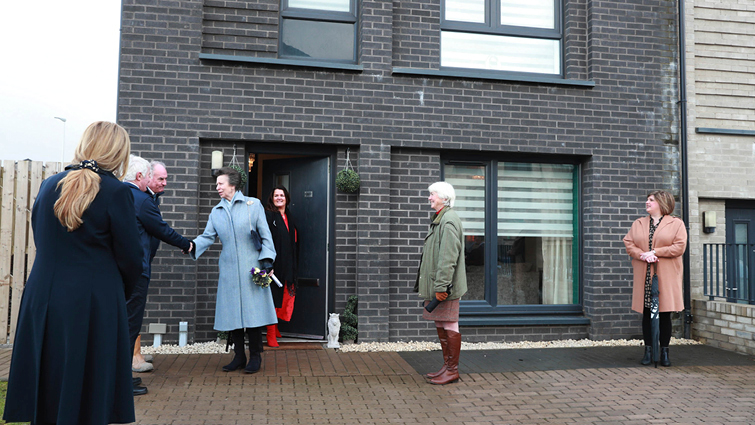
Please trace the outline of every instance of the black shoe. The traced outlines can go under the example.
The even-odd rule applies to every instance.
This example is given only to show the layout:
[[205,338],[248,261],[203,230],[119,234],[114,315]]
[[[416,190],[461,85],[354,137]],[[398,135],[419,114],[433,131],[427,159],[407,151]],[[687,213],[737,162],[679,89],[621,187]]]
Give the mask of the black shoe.
[[228,372],[237,370],[243,368],[247,361],[244,348],[244,329],[237,329],[230,332],[231,340],[234,346],[234,352],[235,354],[233,360],[228,364],[222,367],[222,371]]
[[147,394],[148,392],[147,388],[143,386],[134,386],[133,389],[133,394],[134,396],[143,395]]
[[645,349],[644,356],[641,361],[642,366],[643,365],[650,365],[652,362],[652,346],[645,345]]
[[660,365],[666,367],[672,366],[671,365],[669,357],[669,348],[667,347],[663,347],[661,348],[660,359]]
[[249,373],[251,374],[255,373],[259,371],[261,367],[261,357],[260,353],[250,353],[250,358],[249,362],[244,370],[245,373]]
[[138,377],[132,377],[132,383],[134,387],[141,385],[142,381],[142,378]]
[[230,363],[222,367],[222,370],[226,372],[234,371],[243,368],[247,360],[245,355],[240,356],[237,354]]

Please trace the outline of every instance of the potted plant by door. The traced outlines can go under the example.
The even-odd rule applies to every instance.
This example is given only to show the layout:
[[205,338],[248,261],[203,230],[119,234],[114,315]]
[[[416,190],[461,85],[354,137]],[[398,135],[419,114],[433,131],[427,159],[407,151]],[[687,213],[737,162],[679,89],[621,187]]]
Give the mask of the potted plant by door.
[[346,306],[342,315],[340,332],[341,338],[344,344],[352,344],[357,339],[358,335],[357,326],[358,328],[358,319],[355,313],[358,298],[355,294],[348,298]]

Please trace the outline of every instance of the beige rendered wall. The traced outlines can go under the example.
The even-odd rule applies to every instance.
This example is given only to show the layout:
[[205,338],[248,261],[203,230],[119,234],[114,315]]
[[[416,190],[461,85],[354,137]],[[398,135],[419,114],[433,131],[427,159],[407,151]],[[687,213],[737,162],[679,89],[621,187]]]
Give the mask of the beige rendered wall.
[[[755,2],[736,0],[689,0],[685,2],[688,140],[688,159],[690,203],[690,241],[692,299],[702,299],[702,243],[725,243],[725,199],[755,200],[755,136],[739,136],[697,133],[696,128],[706,128],[755,131]],[[702,230],[702,211],[717,211],[717,223],[716,233],[704,234]]]

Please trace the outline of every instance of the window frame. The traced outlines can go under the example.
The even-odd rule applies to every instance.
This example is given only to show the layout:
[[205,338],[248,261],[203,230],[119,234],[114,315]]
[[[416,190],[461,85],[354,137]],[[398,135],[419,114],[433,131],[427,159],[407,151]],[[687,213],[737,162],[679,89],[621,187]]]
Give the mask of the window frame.
[[[441,0],[441,33],[444,31],[504,36],[543,40],[558,40],[560,45],[559,60],[560,73],[547,73],[525,72],[486,69],[480,68],[464,68],[444,66],[440,66],[440,70],[461,70],[469,72],[492,75],[533,76],[557,76],[561,79],[565,77],[565,49],[563,0],[552,0],[554,5],[554,29],[503,25],[500,18],[501,0],[485,0],[485,23],[479,23],[445,20],[446,0]],[[444,47],[440,46],[441,52]]]
[[[358,5],[357,0],[349,0],[349,4],[350,12],[344,12],[299,8],[289,6],[289,0],[281,0],[281,7],[279,15],[278,58],[298,61],[326,63],[358,64],[359,40],[359,34]],[[282,29],[282,24],[284,19],[314,22],[321,22],[350,24],[354,24],[354,32],[352,60],[344,60],[317,58],[307,58],[299,56],[285,55],[281,55],[281,45],[283,40]]]
[[[494,324],[491,319],[498,317],[551,316],[542,323],[553,323],[553,316],[571,316],[583,314],[583,304],[582,265],[580,261],[582,248],[581,200],[581,160],[568,158],[530,157],[522,158],[501,157],[484,159],[454,155],[453,158],[441,156],[441,180],[445,179],[447,165],[462,165],[485,166],[485,241],[497,240],[498,205],[497,200],[498,162],[538,163],[566,164],[575,166],[572,172],[573,184],[573,207],[572,268],[574,291],[572,304],[493,305],[489,300],[497,300],[497,286],[489,283],[497,281],[497,272],[491,264],[497,264],[497,244],[486,243],[484,252],[485,264],[485,300],[460,300],[460,323],[467,325]],[[521,324],[538,324],[537,320],[525,319]]]

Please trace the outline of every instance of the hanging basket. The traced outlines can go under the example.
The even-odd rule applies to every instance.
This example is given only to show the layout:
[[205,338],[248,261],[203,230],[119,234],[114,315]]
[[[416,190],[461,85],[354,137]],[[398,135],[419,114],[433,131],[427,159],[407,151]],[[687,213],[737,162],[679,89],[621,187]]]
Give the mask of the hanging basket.
[[247,180],[247,174],[243,168],[242,168],[238,165],[229,165],[229,168],[231,168],[239,172],[241,179],[240,187],[236,189],[241,190],[245,187]]
[[336,182],[336,186],[339,191],[347,193],[354,193],[358,191],[360,184],[360,178],[358,174],[352,169],[345,169],[337,172]]
[[353,168],[349,159],[349,150],[347,147],[346,156],[346,164],[345,168],[337,173],[336,180],[336,188],[340,191],[346,193],[353,193],[357,192],[360,186],[360,178],[357,172]]
[[246,187],[246,183],[248,178],[246,170],[240,165],[236,158],[236,146],[234,143],[233,152],[233,156],[228,166],[228,167],[233,169],[240,173],[241,180],[240,187],[237,188],[237,190],[242,190]]

